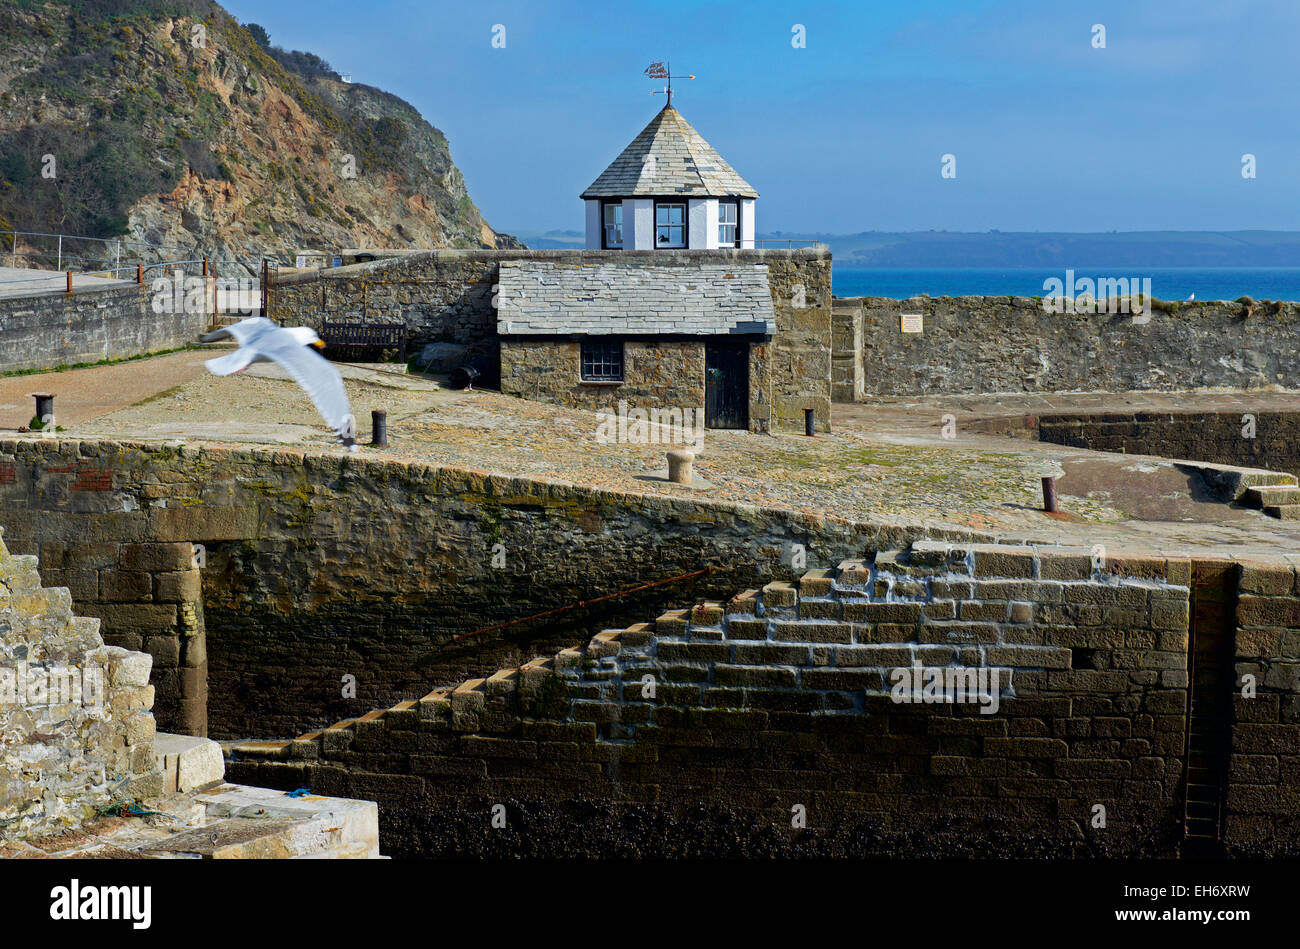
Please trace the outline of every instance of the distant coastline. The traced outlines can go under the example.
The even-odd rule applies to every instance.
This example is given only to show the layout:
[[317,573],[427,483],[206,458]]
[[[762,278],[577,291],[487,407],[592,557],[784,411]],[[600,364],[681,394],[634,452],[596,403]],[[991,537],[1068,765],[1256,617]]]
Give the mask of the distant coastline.
[[[783,243],[822,242],[829,247],[837,267],[908,268],[1047,268],[1055,270],[1093,268],[1288,268],[1300,265],[1300,231],[1241,230],[1237,231],[1143,231],[1096,233],[1072,232],[963,232],[933,231],[907,232],[871,231],[848,235],[810,232],[759,232],[758,239],[776,247]],[[585,235],[580,230],[509,230],[534,249],[583,248]]]
[[[1153,296],[1166,300],[1184,300],[1194,293],[1199,300],[1236,299],[1245,295],[1260,300],[1300,301],[1300,231],[1165,231],[1097,233],[1039,232],[865,232],[854,235],[776,231],[757,235],[774,247],[788,241],[796,245],[818,240],[830,248],[833,259],[833,292],[840,297],[869,295],[900,298],[926,294],[933,296],[990,295],[1045,296],[1044,282],[1072,270],[1081,278],[1151,278]],[[582,249],[585,235],[577,230],[527,231],[511,230],[533,249]]]

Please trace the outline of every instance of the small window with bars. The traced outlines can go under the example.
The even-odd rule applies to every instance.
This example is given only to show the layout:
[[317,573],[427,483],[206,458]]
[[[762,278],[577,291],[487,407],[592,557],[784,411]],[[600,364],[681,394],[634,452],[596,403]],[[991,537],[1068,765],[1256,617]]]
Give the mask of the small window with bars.
[[581,380],[585,382],[623,382],[623,342],[585,341],[581,345]]
[[737,202],[719,202],[718,243],[720,247],[732,247],[739,246],[738,207]]
[[606,249],[621,249],[623,245],[623,204],[619,203],[605,203],[603,207],[604,245]]

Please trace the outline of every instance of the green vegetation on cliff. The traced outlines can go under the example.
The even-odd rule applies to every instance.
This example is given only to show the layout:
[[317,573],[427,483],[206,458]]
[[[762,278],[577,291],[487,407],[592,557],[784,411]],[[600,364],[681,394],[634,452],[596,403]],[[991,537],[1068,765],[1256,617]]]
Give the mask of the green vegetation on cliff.
[[346,246],[513,246],[513,239],[497,234],[483,221],[450,157],[446,138],[400,98],[361,84],[345,83],[320,56],[271,46],[268,34],[256,24],[241,26],[215,3],[198,0],[9,0],[0,11],[0,227],[130,238],[195,248],[217,256],[253,258],[263,252]]

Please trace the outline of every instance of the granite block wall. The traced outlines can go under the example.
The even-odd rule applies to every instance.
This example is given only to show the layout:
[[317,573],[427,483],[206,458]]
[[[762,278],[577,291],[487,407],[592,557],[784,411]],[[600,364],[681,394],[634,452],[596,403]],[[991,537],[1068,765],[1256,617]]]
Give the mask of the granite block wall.
[[[646,622],[600,633],[587,643],[286,741],[236,747],[229,769],[243,780],[375,797],[393,852],[445,856],[532,854],[753,855],[1173,855],[1179,847],[1186,712],[1189,560],[1148,556],[1115,557],[1096,570],[1087,550],[923,542],[741,593],[727,602],[706,600]],[[913,671],[922,674],[984,673],[989,678],[981,701],[952,702],[896,684]],[[497,806],[509,832],[491,830]]]
[[[208,725],[211,736],[284,735],[350,715],[434,682],[459,681],[546,643],[556,648],[580,638],[586,629],[655,610],[687,592],[716,595],[780,575],[799,544],[812,564],[827,564],[921,534],[919,529],[879,526],[692,498],[620,495],[589,488],[429,466],[281,449],[176,448],[119,442],[29,438],[0,442],[0,519],[16,552],[48,554],[48,580],[72,585],[79,609],[102,618],[106,639],[155,654],[160,724],[183,731],[201,691],[206,660]],[[713,573],[462,642],[452,640],[463,633],[709,567]],[[204,566],[183,567],[187,554],[201,547]],[[355,693],[345,695],[344,676],[355,676]],[[202,602],[188,597],[199,582]]]
[[1227,788],[1225,824],[1229,846],[1236,856],[1300,855],[1300,587],[1295,576],[1300,557],[1291,554],[1273,561],[1245,560],[1241,562],[1233,672],[1230,780]]
[[1300,476],[1300,412],[1263,410],[1255,411],[1170,413],[1166,412],[1110,413],[1095,415],[1042,415],[1036,420],[1040,440],[1063,445],[1102,451],[1157,455],[1178,459],[1189,459],[1274,470]]

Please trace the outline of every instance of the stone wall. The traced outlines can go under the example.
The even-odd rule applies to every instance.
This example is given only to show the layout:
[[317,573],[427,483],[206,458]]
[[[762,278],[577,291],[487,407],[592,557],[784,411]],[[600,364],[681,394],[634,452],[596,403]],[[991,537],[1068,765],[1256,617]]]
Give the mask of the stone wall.
[[[68,582],[102,618],[106,639],[187,657],[182,605],[200,576],[208,634],[211,731],[223,737],[284,735],[344,722],[252,762],[259,782],[379,798],[396,852],[504,852],[679,852],[774,853],[923,852],[1172,853],[1177,845],[1189,640],[1188,558],[1114,551],[1097,571],[1084,550],[968,546],[974,535],[947,537],[957,548],[917,542],[923,533],[676,497],[640,497],[448,469],[275,449],[187,448],[32,438],[0,442],[0,521],[13,551],[47,553],[46,582]],[[1255,672],[1259,689],[1233,712],[1225,842],[1231,852],[1276,853],[1300,848],[1294,757],[1300,596],[1291,559],[1242,564],[1233,636],[1238,673]],[[881,692],[887,670],[916,659],[926,666],[996,668],[1011,675],[996,715],[958,707],[896,704]],[[706,567],[714,572],[588,609],[455,642],[457,634]],[[483,831],[491,803],[505,803],[517,833],[493,837]],[[793,587],[786,583],[793,544],[804,544],[812,571]],[[671,611],[649,628],[634,623],[667,605],[704,603],[688,617]],[[625,684],[655,674],[659,699],[642,703]],[[805,806],[813,833],[790,834],[790,807]],[[585,652],[565,649],[602,625],[629,631],[599,636]],[[1087,822],[1096,803],[1106,806],[1108,833]],[[722,609],[720,598],[745,587],[758,589]],[[177,610],[173,627],[160,626],[158,608]],[[185,683],[164,664],[155,681]],[[560,650],[559,663],[532,659]]]
[[464,251],[443,250],[397,254],[372,261],[336,268],[274,273],[266,288],[266,315],[281,325],[308,325],[319,330],[323,319],[405,323],[415,352],[420,345],[433,342],[453,342],[468,346],[471,358],[497,359],[496,317],[493,296],[501,259],[528,259],[530,251]]
[[1037,417],[1037,430],[1041,441],[1093,450],[1154,455],[1178,459],[1190,459],[1282,471],[1300,476],[1300,412],[1262,410],[1254,411],[1174,413],[1166,412],[1110,413],[1094,415],[1045,415]]
[[1231,772],[1226,798],[1226,826],[1233,851],[1242,855],[1263,856],[1300,854],[1300,584],[1295,573],[1300,558],[1293,554],[1273,562],[1243,561],[1240,570],[1240,594],[1236,608],[1235,678],[1231,685],[1234,720],[1231,732]]
[[149,304],[148,289],[142,284],[98,290],[77,289],[74,294],[48,293],[25,297],[0,298],[0,372],[48,368],[122,358],[178,348],[194,342],[208,324],[209,315],[178,312],[156,313]]
[[[621,384],[585,383],[580,380],[580,343],[573,339],[514,337],[501,339],[501,391],[508,395],[595,410],[619,411],[619,402],[625,402],[628,408],[703,409],[705,405],[705,341],[694,339],[629,339],[624,342],[624,380]],[[771,415],[770,345],[765,339],[750,343],[749,376],[749,430],[762,433],[770,429]]]
[[[458,470],[293,450],[203,448],[32,438],[0,442],[0,518],[16,551],[49,554],[49,581],[73,584],[79,608],[103,618],[107,641],[151,650],[158,659],[159,713],[162,727],[181,731],[208,661],[208,729],[213,736],[284,735],[342,718],[433,683],[457,681],[548,644],[557,647],[576,641],[592,628],[642,615],[688,594],[720,594],[780,576],[798,543],[812,565],[827,564],[921,534],[919,529],[871,525],[686,497],[640,496]],[[457,635],[708,567],[713,573],[458,643]],[[191,545],[200,545],[206,566],[182,569]],[[201,576],[203,603],[190,600],[195,569]],[[356,676],[356,697],[342,695],[346,674]],[[196,606],[193,628],[185,604]]]
[[[1181,839],[1186,710],[1189,561],[1185,558],[1113,557],[1095,571],[1087,550],[918,543],[908,553],[888,552],[757,589],[596,636],[590,643],[286,741],[236,747],[230,771],[242,780],[375,797],[392,853],[415,855],[900,855],[1175,855]],[[983,704],[901,701],[895,669],[996,671]],[[494,805],[504,807],[507,829],[490,830]]]
[[740,254],[761,253],[763,262],[768,264],[777,328],[771,347],[772,411],[773,431],[803,432],[805,409],[814,409],[817,431],[830,431],[831,327],[831,256],[824,248],[788,251],[736,251]]
[[[862,358],[866,395],[904,395],[1072,391],[1175,390],[1215,387],[1246,389],[1265,387],[1300,388],[1300,305],[1292,303],[1260,305],[1250,309],[1235,303],[1211,302],[1167,305],[1151,313],[1144,324],[1125,314],[1053,314],[1043,311],[1040,300],[1024,297],[924,297],[905,300],[863,297]],[[921,334],[901,333],[900,313],[921,313],[925,329]]]
[[[751,416],[771,417],[778,431],[803,431],[805,408],[814,408],[819,431],[829,431],[831,328],[831,258],[826,250],[721,250],[709,251],[575,251],[443,250],[401,254],[345,267],[277,274],[267,289],[267,315],[281,324],[319,326],[323,318],[404,322],[414,343],[451,342],[468,346],[471,358],[483,358],[496,367],[500,354],[493,295],[501,260],[616,260],[688,265],[694,261],[767,265],[777,326],[766,355],[770,359],[771,411],[754,412],[758,397],[751,398]],[[541,380],[519,379],[522,369],[517,359],[506,359],[521,391]],[[548,363],[556,364],[565,359],[564,352],[551,354]],[[569,388],[557,384],[552,391]]]
[[[51,523],[48,534],[42,526],[33,538],[24,537],[25,547],[39,541],[42,578],[48,585],[68,587],[80,613],[101,619],[106,640],[113,645],[148,653],[153,661],[152,681],[156,689],[155,715],[172,731],[200,737],[207,735],[208,661],[199,565],[206,553],[189,542],[162,543],[123,541],[110,532],[89,536],[70,536]],[[141,493],[159,494],[156,486]]]
[[838,402],[851,402],[863,398],[863,311],[861,298],[834,299],[832,310],[832,400]]
[[103,644],[97,619],[74,616],[72,597],[66,589],[42,587],[35,556],[12,556],[0,538],[0,840],[54,834],[78,826],[111,801],[161,794],[164,785],[154,757],[153,687],[149,685],[150,656]]

